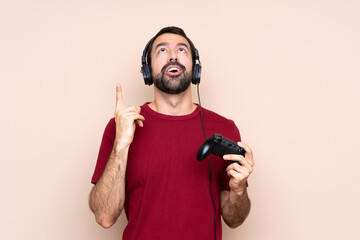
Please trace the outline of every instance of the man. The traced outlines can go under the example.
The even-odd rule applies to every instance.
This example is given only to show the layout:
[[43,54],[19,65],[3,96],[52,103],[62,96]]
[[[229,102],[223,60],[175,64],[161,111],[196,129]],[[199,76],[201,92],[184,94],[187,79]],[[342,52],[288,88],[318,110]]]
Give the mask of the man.
[[[98,223],[105,228],[112,226],[124,208],[128,222],[123,234],[123,239],[207,239],[221,239],[221,215],[228,226],[235,228],[245,220],[250,210],[250,203],[247,193],[247,180],[253,169],[254,164],[252,150],[244,143],[240,143],[240,134],[233,121],[227,119],[211,111],[204,109],[200,112],[200,106],[192,102],[190,84],[199,70],[194,71],[198,57],[194,46],[182,29],[175,27],[168,27],[161,30],[147,45],[143,58],[143,72],[145,81],[154,81],[154,100],[139,107],[132,106],[126,107],[123,102],[121,85],[116,86],[116,101],[115,116],[108,124],[105,130],[95,171],[92,180],[95,185],[90,194],[89,203]],[[205,161],[199,162],[195,159],[197,151],[204,141],[201,114],[203,114],[205,133],[209,136],[217,132],[234,141],[239,141],[238,145],[246,150],[246,155],[225,155],[223,159],[213,155],[210,156],[212,179],[209,181],[209,164]],[[146,64],[150,65],[150,77],[144,75]],[[236,163],[230,164],[228,160],[241,162],[242,166]],[[147,63],[144,59],[147,54]]]

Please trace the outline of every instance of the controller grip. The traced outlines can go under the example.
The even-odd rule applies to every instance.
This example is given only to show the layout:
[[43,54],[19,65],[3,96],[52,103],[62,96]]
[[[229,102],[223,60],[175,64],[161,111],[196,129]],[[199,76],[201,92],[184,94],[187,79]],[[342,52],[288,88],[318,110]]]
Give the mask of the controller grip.
[[[233,141],[223,137],[219,134],[215,134],[210,137],[202,144],[197,153],[197,160],[200,161],[204,160],[205,158],[211,154],[213,154],[217,156],[222,157],[227,154],[239,154],[245,157],[245,150],[237,145],[237,143]],[[235,162],[241,165],[239,162],[235,161],[231,161],[232,163]]]

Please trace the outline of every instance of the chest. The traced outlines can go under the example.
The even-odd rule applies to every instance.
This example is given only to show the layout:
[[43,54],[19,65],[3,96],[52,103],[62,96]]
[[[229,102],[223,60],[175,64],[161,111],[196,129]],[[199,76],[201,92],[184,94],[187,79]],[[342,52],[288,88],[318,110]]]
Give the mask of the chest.
[[[135,133],[134,140],[130,147],[127,168],[127,187],[129,191],[142,187],[149,184],[157,188],[165,182],[169,182],[173,186],[192,185],[204,179],[207,179],[209,170],[207,160],[201,162],[197,161],[196,156],[198,150],[204,140],[203,133],[200,120],[191,124],[188,122],[179,122],[175,121],[164,125],[161,121],[157,121],[141,128],[138,128]],[[211,156],[211,160],[213,175],[219,179],[223,173],[224,161],[215,156]]]

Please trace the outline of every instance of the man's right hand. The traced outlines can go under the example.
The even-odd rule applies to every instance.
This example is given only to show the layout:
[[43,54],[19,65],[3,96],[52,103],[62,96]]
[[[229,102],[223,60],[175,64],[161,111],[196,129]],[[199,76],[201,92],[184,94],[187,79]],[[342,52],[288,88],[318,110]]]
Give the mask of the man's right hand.
[[137,124],[141,127],[143,127],[143,121],[146,119],[140,114],[141,108],[138,106],[133,106],[125,107],[123,100],[121,84],[120,86],[119,82],[116,86],[116,104],[115,111],[114,115],[116,124],[116,128],[115,147],[120,149],[129,145],[130,145],[133,140],[135,129]]

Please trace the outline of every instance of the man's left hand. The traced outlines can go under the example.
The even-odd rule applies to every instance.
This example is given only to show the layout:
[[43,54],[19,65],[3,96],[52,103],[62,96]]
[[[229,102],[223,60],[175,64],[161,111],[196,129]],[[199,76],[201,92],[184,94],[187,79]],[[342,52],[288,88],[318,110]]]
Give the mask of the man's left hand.
[[243,155],[231,154],[225,155],[223,156],[224,160],[236,161],[241,162],[242,166],[236,163],[231,164],[227,167],[226,171],[228,175],[230,178],[229,187],[230,185],[230,190],[234,192],[235,193],[241,194],[245,191],[247,183],[247,180],[250,174],[252,173],[254,164],[253,155],[251,148],[249,146],[242,142],[237,142],[238,146],[242,147],[246,152],[245,157],[241,156]]

